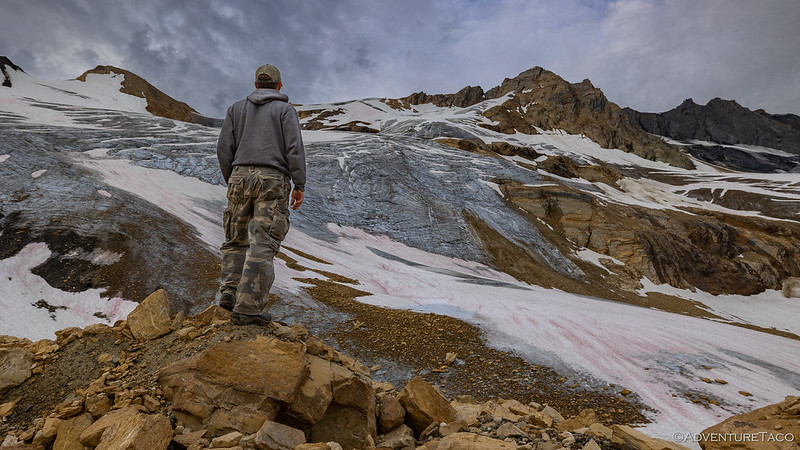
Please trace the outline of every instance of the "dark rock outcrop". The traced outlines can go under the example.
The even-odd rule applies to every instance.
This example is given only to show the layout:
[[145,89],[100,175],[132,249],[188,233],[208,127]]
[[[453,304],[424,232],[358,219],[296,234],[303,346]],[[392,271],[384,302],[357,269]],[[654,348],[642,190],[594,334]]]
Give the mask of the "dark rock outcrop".
[[792,114],[772,115],[761,110],[752,111],[731,100],[723,100],[715,97],[704,106],[696,104],[691,98],[672,110],[662,113],[643,113],[627,108],[622,109],[635,125],[648,132],[680,140],[689,140],[693,139],[717,142],[723,144],[750,144],[778,149],[800,155],[800,117]]
[[506,79],[500,85],[486,92],[486,98],[499,98],[513,91],[513,96],[502,104],[484,111],[484,116],[500,124],[488,127],[503,133],[513,133],[517,131],[535,135],[537,128],[546,130],[560,129],[572,134],[583,134],[604,148],[617,148],[651,160],[661,161],[681,168],[694,168],[690,159],[678,149],[647,133],[632,124],[621,108],[607,99],[601,90],[593,86],[588,79],[578,83],[569,83],[557,75],[540,67],[533,67],[514,78]]
[[399,99],[400,101],[408,104],[415,105],[427,103],[431,103],[440,107],[468,107],[483,101],[485,97],[483,89],[479,86],[466,86],[456,93],[452,94],[436,94],[430,95],[423,92],[415,93],[403,98]]
[[9,75],[7,71],[9,69],[17,71],[24,72],[21,68],[13,63],[10,59],[5,56],[0,56],[0,72],[2,70],[3,78],[2,86],[7,87],[12,87],[12,83]]

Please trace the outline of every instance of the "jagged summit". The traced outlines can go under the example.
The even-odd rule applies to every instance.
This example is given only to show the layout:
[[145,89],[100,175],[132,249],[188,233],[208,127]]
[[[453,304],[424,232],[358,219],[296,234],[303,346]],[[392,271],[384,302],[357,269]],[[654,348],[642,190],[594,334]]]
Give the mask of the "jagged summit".
[[570,83],[554,73],[538,66],[520,73],[517,77],[506,79],[498,86],[486,92],[486,98],[499,98],[513,91],[513,97],[502,104],[486,111],[485,116],[500,123],[495,130],[506,133],[522,132],[535,135],[537,128],[546,130],[560,129],[569,133],[585,135],[604,148],[617,148],[651,160],[663,161],[675,166],[686,168],[694,167],[688,157],[675,148],[631,125],[619,106],[608,100],[600,89],[594,87],[588,78],[579,83]]
[[773,148],[800,155],[800,117],[792,114],[773,115],[761,110],[753,111],[741,105],[734,100],[712,99],[705,105],[699,105],[689,98],[673,109],[662,113],[642,113],[629,108],[623,110],[635,125],[648,132],[680,140],[694,140],[711,141],[726,145],[747,144]]
[[0,71],[2,71],[4,79],[1,86],[8,87],[12,87],[12,83],[9,75],[7,72],[7,68],[21,72],[25,72],[20,67],[13,63],[10,59],[5,56],[0,56]]
[[155,115],[182,121],[207,125],[214,125],[218,121],[201,115],[187,104],[174,99],[160,90],[138,75],[127,70],[108,65],[99,65],[93,69],[87,71],[75,79],[85,82],[88,74],[120,74],[124,76],[120,92],[146,99],[147,103],[146,110]]

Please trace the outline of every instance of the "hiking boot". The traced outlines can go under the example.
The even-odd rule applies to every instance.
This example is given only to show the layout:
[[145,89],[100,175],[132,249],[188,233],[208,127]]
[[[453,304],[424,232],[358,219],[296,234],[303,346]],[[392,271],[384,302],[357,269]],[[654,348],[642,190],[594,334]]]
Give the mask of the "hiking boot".
[[249,315],[241,314],[233,312],[231,316],[231,322],[236,325],[253,325],[268,326],[272,320],[272,316],[266,312],[262,312],[261,315]]
[[225,293],[221,295],[219,306],[227,310],[232,312],[234,308],[236,300],[234,295],[230,293]]

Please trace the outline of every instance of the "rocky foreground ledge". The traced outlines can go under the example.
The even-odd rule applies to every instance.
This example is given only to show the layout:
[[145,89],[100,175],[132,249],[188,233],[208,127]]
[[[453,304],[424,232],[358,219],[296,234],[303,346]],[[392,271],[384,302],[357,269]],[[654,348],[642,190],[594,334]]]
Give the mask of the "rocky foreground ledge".
[[[204,449],[208,448],[333,450],[370,448],[447,450],[454,449],[683,449],[678,443],[652,438],[626,425],[601,423],[590,408],[567,420],[550,406],[502,399],[479,403],[467,395],[447,400],[436,387],[417,377],[398,391],[394,385],[372,381],[368,368],[309,334],[303,326],[274,323],[268,328],[232,326],[228,312],[214,305],[193,317],[170,316],[167,294],[161,289],[144,300],[127,318],[111,327],[103,324],[60,330],[56,340],[32,341],[0,335],[0,437],[3,449]],[[792,433],[800,439],[800,397],[788,397],[784,402],[735,417],[705,431],[703,448],[798,448],[785,437]],[[732,435],[761,433],[759,442],[741,442]]]

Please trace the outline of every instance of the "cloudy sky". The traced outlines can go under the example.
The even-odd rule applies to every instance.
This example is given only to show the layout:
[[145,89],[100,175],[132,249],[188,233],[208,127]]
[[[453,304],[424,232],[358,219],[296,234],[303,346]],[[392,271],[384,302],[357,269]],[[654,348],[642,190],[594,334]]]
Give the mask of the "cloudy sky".
[[615,103],[643,111],[666,111],[689,97],[702,104],[715,97],[734,99],[752,109],[763,108],[772,113],[800,112],[800,1],[794,0],[390,0],[191,0],[0,0],[0,52],[29,73],[45,80],[70,79],[95,66],[110,64],[135,72],[175,98],[185,101],[204,114],[221,118],[227,106],[250,92],[255,68],[266,62],[280,67],[284,81],[284,91],[294,103],[330,102],[368,97],[399,97],[422,90],[431,93],[452,93],[467,85],[479,85],[487,89],[537,64],[574,83],[588,78]]

